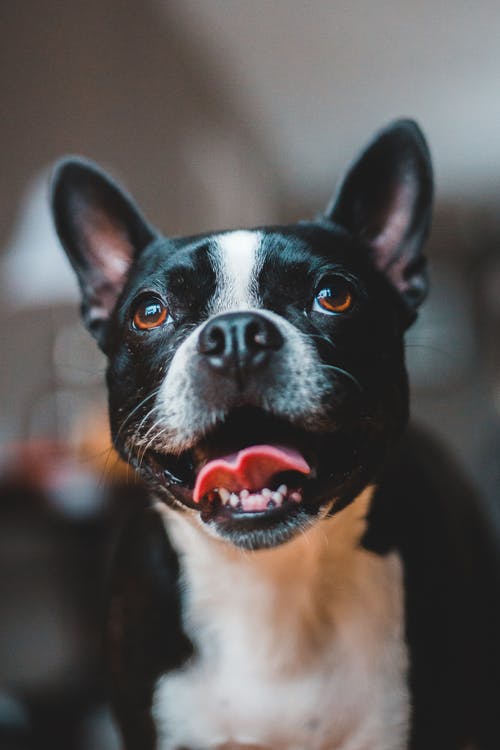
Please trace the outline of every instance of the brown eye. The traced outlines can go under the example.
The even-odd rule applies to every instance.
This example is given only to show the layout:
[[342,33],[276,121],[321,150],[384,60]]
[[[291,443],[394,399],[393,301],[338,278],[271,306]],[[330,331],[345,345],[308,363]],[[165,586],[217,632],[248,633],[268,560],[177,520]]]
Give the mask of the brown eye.
[[166,320],[168,316],[168,308],[160,298],[153,296],[142,298],[135,308],[133,318],[133,328],[140,330],[149,330],[161,326]]
[[336,314],[348,311],[352,306],[354,302],[354,294],[351,284],[342,277],[334,277],[328,280],[328,284],[320,288],[315,297],[313,309],[317,311]]

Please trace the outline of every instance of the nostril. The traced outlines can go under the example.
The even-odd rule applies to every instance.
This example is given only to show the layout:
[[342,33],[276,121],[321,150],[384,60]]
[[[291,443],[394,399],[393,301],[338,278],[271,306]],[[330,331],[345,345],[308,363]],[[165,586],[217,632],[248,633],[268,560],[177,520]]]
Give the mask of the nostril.
[[200,352],[207,355],[219,355],[224,352],[226,345],[226,337],[225,332],[220,326],[210,326],[204,330],[200,336],[198,348]]
[[244,339],[246,347],[250,350],[252,350],[266,347],[266,338],[265,333],[257,323],[253,322],[248,324],[244,332]]
[[252,321],[248,326],[245,337],[245,342],[250,350],[255,350],[278,349],[283,345],[283,337],[277,328],[273,324],[266,320]]

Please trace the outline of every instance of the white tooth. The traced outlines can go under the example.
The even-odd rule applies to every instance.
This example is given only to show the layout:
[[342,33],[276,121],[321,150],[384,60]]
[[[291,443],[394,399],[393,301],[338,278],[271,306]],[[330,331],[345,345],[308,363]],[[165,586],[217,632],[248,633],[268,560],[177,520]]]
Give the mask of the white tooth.
[[271,498],[272,496],[272,499],[278,506],[282,504],[283,500],[283,495],[279,492],[273,492]]
[[235,493],[231,493],[229,502],[230,502],[231,507],[236,508],[240,503],[240,498]]
[[245,489],[241,491],[239,497],[243,500],[248,498],[250,494],[251,493],[247,490]]
[[277,492],[281,493],[284,497],[287,495],[288,489],[286,485],[284,484],[283,484],[279,486]]
[[270,489],[266,488],[263,488],[261,492],[262,496],[269,499],[272,497],[272,492]]
[[231,494],[230,493],[227,489],[223,488],[219,488],[218,491],[220,497],[224,504],[227,504],[230,499]]

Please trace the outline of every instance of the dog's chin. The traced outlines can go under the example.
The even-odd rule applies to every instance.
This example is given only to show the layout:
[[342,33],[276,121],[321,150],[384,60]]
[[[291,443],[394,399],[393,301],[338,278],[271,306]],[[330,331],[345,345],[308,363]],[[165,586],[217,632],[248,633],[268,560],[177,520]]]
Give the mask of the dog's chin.
[[[240,409],[230,414],[225,420],[195,442],[191,448],[178,455],[155,449],[148,450],[142,458],[140,471],[159,499],[179,509],[196,515],[207,532],[244,549],[264,549],[282,544],[310,527],[314,522],[342,503],[352,484],[353,468],[357,463],[357,440],[347,430],[313,433],[276,416],[254,409]],[[268,468],[262,473],[263,463]],[[247,485],[244,480],[251,477]]]
[[297,536],[306,532],[327,513],[333,502],[329,501],[321,510],[313,515],[302,508],[298,509],[274,511],[267,513],[243,514],[233,519],[218,519],[203,523],[203,527],[210,535],[215,537],[242,549],[253,551],[273,548],[288,542]]
[[178,509],[195,516],[207,533],[243,549],[252,550],[271,548],[285,543],[300,533],[304,533],[320,518],[327,514],[335,505],[337,499],[334,491],[327,492],[326,486],[323,492],[318,493],[318,482],[311,480],[295,480],[294,499],[284,496],[280,504],[275,504],[271,497],[265,508],[248,510],[241,504],[235,507],[223,503],[219,496],[205,497],[196,505],[193,500],[193,490],[183,485],[163,481],[157,476],[154,482],[154,490],[157,498]]
[[316,483],[312,480],[299,482],[297,477],[293,494],[297,499],[284,496],[280,504],[273,504],[272,498],[264,509],[246,510],[242,504],[234,508],[221,502],[220,498],[203,498],[199,508],[193,508],[193,503],[181,499],[185,496],[185,487],[180,490],[178,486],[170,485],[165,488],[166,501],[173,499],[175,503],[181,503],[188,513],[196,514],[202,526],[210,535],[224,540],[238,547],[250,550],[270,548],[285,543],[298,534],[306,531],[317,519],[326,514],[336,502],[327,492],[322,498],[313,488]]

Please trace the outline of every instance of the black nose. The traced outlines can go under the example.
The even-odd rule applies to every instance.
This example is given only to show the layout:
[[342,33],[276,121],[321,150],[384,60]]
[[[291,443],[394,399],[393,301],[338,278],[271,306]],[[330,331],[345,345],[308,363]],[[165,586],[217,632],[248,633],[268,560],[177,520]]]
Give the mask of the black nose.
[[198,351],[205,356],[205,360],[213,369],[224,370],[240,379],[244,376],[245,371],[256,369],[265,363],[272,352],[280,349],[283,344],[283,337],[275,324],[264,316],[253,312],[233,312],[219,315],[205,325],[200,334],[198,344]]

